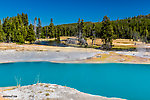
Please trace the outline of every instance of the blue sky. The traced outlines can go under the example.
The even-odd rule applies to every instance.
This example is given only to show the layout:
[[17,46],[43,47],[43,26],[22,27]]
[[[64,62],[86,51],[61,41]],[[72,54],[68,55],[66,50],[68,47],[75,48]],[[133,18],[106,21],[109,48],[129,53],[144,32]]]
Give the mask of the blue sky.
[[16,13],[21,13],[23,12],[28,14],[29,18],[29,22],[32,22],[32,24],[35,17],[40,17],[42,22],[42,25],[49,25],[51,17],[52,19],[53,17],[54,23],[55,25],[62,24],[70,23],[74,23],[78,21],[78,18],[84,19],[84,21],[88,21],[97,22],[99,19],[100,21],[104,18],[102,17],[106,15],[112,20],[116,20],[119,16],[119,18],[124,18],[132,16],[136,16],[142,14],[142,15],[146,15],[150,13],[150,1],[146,0],[1,0],[0,3],[0,19],[2,19],[8,16],[15,16],[18,14]]

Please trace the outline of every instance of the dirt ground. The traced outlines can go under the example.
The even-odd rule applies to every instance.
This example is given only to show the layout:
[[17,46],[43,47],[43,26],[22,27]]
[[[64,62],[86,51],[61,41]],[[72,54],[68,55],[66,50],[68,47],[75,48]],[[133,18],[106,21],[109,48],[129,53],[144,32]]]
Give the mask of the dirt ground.
[[97,56],[90,59],[84,60],[86,62],[91,63],[95,63],[93,62],[98,63],[129,63],[144,64],[150,64],[150,58],[146,58],[134,56],[119,54],[118,54],[114,52],[110,52],[109,54],[98,54]]
[[[150,64],[150,58],[145,58],[136,56],[126,55],[115,53],[115,51],[110,51],[112,52],[107,51],[110,53],[104,53],[98,54],[94,57],[89,58],[85,60],[75,61],[63,61],[64,64],[66,62],[71,63],[135,63],[146,64]],[[15,43],[0,43],[0,50],[8,50],[25,51],[47,51],[64,52],[82,52],[104,52],[101,50],[90,48],[83,48],[69,47],[65,47],[49,46],[33,44],[24,44],[20,45]],[[132,47],[136,47],[139,45],[135,45],[135,41],[127,39],[117,39],[113,41],[113,44],[116,46],[121,46]],[[95,44],[99,45],[100,42],[101,44],[101,39],[96,39],[95,42]],[[64,40],[68,38],[76,38],[74,37],[61,37],[61,40]],[[89,45],[92,42],[89,38],[88,41]],[[136,44],[140,44],[142,42],[137,42],[136,40]],[[40,41],[45,41],[45,39],[44,39]],[[49,40],[54,40],[52,39],[51,39]],[[149,44],[146,45],[149,46]],[[55,62],[54,60],[53,62]],[[59,62],[58,60],[57,62]],[[61,60],[60,62],[62,62]]]
[[94,57],[89,58],[85,60],[80,60],[76,61],[78,60],[74,61],[54,61],[52,62],[63,63],[125,63],[140,64],[150,64],[150,58],[146,58],[134,56],[119,54],[114,52],[110,52],[106,54],[105,53],[103,54],[98,54]]

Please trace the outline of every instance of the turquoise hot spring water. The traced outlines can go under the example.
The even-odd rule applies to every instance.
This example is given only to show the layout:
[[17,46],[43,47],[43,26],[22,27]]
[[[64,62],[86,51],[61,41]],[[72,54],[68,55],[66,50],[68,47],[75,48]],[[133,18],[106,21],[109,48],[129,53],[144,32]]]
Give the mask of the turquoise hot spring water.
[[17,63],[12,63],[0,64],[0,87],[15,86],[16,86],[16,79],[20,79],[21,77],[21,85],[28,85],[36,83],[38,80],[43,83],[48,83],[61,85],[71,87],[83,92],[95,95],[99,95],[109,97],[113,97],[124,98],[130,100],[150,100],[150,65],[142,64],[116,64],[112,63],[104,64],[62,64],[55,63],[45,62],[19,62]]

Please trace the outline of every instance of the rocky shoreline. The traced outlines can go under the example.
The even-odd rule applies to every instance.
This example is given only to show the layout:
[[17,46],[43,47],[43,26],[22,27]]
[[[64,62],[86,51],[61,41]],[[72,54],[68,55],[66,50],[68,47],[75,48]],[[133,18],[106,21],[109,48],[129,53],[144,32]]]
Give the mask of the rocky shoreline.
[[93,95],[81,92],[75,89],[64,86],[62,86],[54,84],[38,83],[36,84],[26,86],[18,87],[1,87],[0,90],[0,94],[1,98],[0,100],[10,99],[11,100],[124,100],[126,99],[116,98],[108,98],[106,97]]

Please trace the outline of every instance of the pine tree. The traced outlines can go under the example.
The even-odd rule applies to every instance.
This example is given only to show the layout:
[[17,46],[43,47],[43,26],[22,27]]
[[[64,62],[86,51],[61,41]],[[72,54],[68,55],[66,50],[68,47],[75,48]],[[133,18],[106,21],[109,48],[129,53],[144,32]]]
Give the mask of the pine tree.
[[22,20],[24,24],[24,26],[28,26],[28,15],[23,13],[22,14],[21,18],[22,16]]
[[36,28],[37,30],[36,24],[37,18],[35,16],[34,23],[34,31],[37,36],[37,33]]
[[142,36],[142,42],[148,43],[146,42],[148,42],[147,38],[149,34],[148,29],[147,31],[147,27],[146,26],[143,32],[141,38]]
[[8,43],[11,42],[11,21],[9,20],[5,23],[7,23],[6,30],[6,40]]
[[41,34],[41,30],[42,26],[41,25],[41,21],[39,17],[38,20],[38,29],[37,34],[39,36],[37,36],[39,40]]
[[51,22],[49,26],[49,37],[52,38],[55,36],[55,27],[53,23],[53,19],[51,17]]
[[26,41],[27,35],[27,30],[26,26],[23,26],[21,31],[24,41]]
[[96,36],[95,35],[95,25],[94,23],[92,27],[90,39],[92,40],[92,46],[94,41],[94,40]]
[[59,42],[60,42],[60,38],[61,30],[59,26],[57,29],[56,27],[56,41]]
[[11,26],[11,42],[16,42],[16,35],[17,37],[16,32],[16,28],[15,23],[12,23]]
[[35,34],[33,29],[33,25],[31,24],[30,23],[27,36],[26,40],[30,42],[31,43],[33,43],[36,39]]
[[110,19],[106,16],[104,16],[102,23],[101,34],[102,32],[102,34],[103,48],[106,49],[111,49],[112,47],[113,33],[113,31],[114,33],[113,28],[111,24]]
[[83,19],[82,18],[80,25],[81,23],[81,28],[82,38],[85,38],[86,36],[85,30],[86,28],[85,24]]
[[23,35],[20,31],[18,31],[17,36],[17,41],[16,42],[20,44],[24,43],[25,41]]
[[3,42],[5,41],[5,37],[2,27],[1,19],[0,21],[0,41]]

